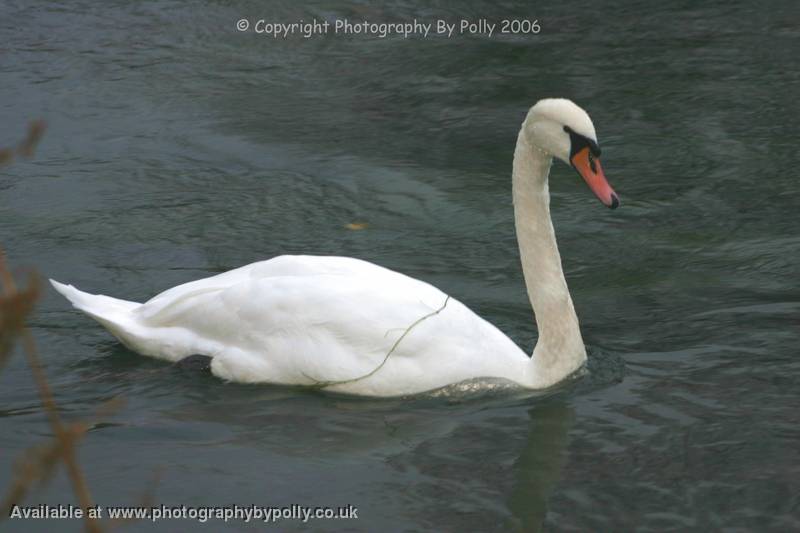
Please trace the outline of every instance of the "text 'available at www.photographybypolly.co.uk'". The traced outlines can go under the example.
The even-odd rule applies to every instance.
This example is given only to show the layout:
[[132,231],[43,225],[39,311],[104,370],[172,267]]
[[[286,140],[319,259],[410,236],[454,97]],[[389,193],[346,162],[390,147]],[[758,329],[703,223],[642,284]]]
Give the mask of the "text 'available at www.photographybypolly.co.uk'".
[[296,520],[304,523],[317,519],[358,519],[358,509],[351,505],[339,507],[317,507],[298,505],[292,505],[276,507],[257,505],[191,506],[181,505],[129,506],[105,506],[97,505],[86,509],[72,505],[53,505],[42,504],[29,506],[12,505],[8,518],[12,520],[53,520],[78,519],[141,520],[155,522],[163,520],[192,520],[203,523],[213,520],[228,522],[232,521],[273,523],[285,520]]

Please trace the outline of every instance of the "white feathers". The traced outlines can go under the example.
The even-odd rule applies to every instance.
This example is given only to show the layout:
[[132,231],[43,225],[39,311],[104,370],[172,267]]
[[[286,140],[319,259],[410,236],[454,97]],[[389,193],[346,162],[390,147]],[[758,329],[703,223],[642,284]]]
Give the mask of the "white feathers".
[[[222,378],[242,382],[262,382],[313,386],[325,382],[348,382],[326,387],[330,390],[376,396],[391,396],[426,391],[481,375],[518,379],[529,358],[501,332],[452,297],[444,306],[447,296],[433,286],[367,262],[346,257],[282,256],[256,263],[223,274],[175,287],[140,305],[81,292],[54,282],[54,286],[80,309],[98,320],[134,351],[173,361],[195,353],[213,356],[212,372]],[[350,381],[370,373],[385,360],[385,364],[369,378]],[[119,317],[118,308],[129,305],[124,320]],[[419,321],[440,309],[439,313]]]
[[594,126],[588,114],[580,107],[570,100],[561,98],[547,98],[538,101],[530,110],[529,115],[534,121],[546,118],[562,126],[567,126],[577,133],[597,142],[597,138]]

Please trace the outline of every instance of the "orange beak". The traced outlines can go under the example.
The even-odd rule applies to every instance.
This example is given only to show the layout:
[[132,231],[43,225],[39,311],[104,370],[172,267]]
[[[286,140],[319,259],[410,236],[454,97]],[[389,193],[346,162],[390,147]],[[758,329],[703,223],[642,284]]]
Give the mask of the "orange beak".
[[571,164],[583,178],[589,187],[600,200],[603,204],[612,209],[616,209],[620,204],[619,198],[607,181],[600,163],[599,159],[591,156],[589,147],[585,147],[573,155],[571,159]]

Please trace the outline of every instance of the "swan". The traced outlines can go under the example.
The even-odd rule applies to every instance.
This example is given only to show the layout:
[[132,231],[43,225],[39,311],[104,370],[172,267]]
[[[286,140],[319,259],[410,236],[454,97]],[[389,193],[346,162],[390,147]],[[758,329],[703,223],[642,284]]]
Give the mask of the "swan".
[[546,98],[531,106],[518,134],[513,160],[512,191],[517,236],[526,287],[540,334],[531,357],[493,325],[430,284],[356,258],[330,256],[284,255],[171,288],[142,304],[84,292],[50,279],[52,286],[80,310],[96,320],[132,351],[173,362],[197,354],[209,357],[212,374],[226,381],[319,387],[328,391],[361,396],[384,397],[412,395],[478,379],[510,380],[516,386],[532,389],[547,389],[581,369],[587,359],[579,325],[563,272],[549,210],[549,172],[554,156],[575,168],[602,203],[615,210],[620,200],[607,181],[599,160],[600,151],[593,123],[583,109],[568,99]]

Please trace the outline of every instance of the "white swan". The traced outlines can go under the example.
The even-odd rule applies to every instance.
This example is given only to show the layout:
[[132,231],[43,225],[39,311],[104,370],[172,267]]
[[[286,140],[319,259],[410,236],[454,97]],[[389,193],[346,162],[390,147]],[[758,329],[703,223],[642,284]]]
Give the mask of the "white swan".
[[601,170],[594,126],[585,111],[567,99],[543,99],[531,108],[519,132],[514,156],[512,185],[516,227],[525,281],[538,326],[539,340],[530,358],[512,340],[461,303],[431,285],[365,261],[347,257],[282,256],[174,287],[142,304],[86,293],[51,280],[52,285],[78,308],[97,320],[132,351],[174,362],[192,354],[211,355],[211,372],[222,379],[240,382],[317,386],[336,392],[369,396],[394,396],[418,393],[476,378],[503,378],[528,388],[549,388],[582,367],[587,357],[577,319],[564,277],[549,211],[548,175],[553,156],[573,166],[605,205],[614,209],[620,203]]

